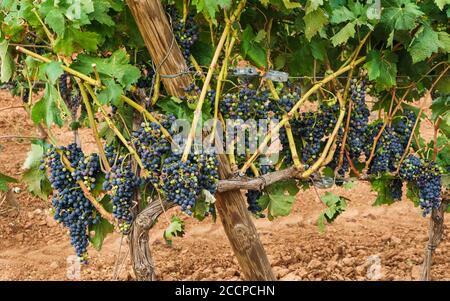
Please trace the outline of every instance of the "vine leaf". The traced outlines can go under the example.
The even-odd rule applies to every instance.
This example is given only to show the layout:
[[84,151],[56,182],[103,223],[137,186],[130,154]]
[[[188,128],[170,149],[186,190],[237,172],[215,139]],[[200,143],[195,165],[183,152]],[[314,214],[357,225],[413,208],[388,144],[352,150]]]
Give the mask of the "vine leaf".
[[49,128],[53,124],[57,124],[58,126],[62,126],[63,122],[60,116],[60,111],[57,105],[57,101],[59,96],[59,94],[55,87],[48,84],[46,84],[46,88],[43,97],[32,107],[31,117],[34,123],[38,124],[40,121],[44,121]]
[[56,33],[61,36],[64,35],[65,29],[65,23],[64,10],[63,10],[59,8],[53,7],[46,15],[44,20],[47,25]]
[[92,64],[96,64],[97,69],[102,79],[114,78],[122,87],[127,89],[138,80],[141,74],[138,68],[129,64],[130,57],[124,49],[119,49],[112,54],[109,58],[103,58],[93,57],[86,55],[80,55],[76,63],[72,65],[73,68],[85,74],[93,74]]
[[367,61],[364,67],[368,69],[369,80],[376,80],[376,87],[381,90],[390,88],[396,84],[397,68],[396,64],[398,60],[397,56],[392,52],[387,50],[383,52],[376,50],[371,50],[367,56]]
[[[283,3],[286,8],[287,9],[291,9],[300,8],[301,6],[301,4],[297,2],[292,2],[289,0],[283,0]],[[313,0],[313,2],[317,2],[317,0]]]
[[310,14],[312,12],[316,10],[322,5],[323,5],[323,0],[308,0],[307,4],[306,5],[306,14]]
[[54,50],[59,53],[65,55],[69,56],[76,52],[83,50],[95,52],[98,48],[98,44],[100,43],[100,37],[97,33],[86,31],[82,31],[79,29],[72,27],[67,27],[64,33],[65,34],[58,37],[55,42]]
[[[100,217],[100,221],[95,224],[89,225],[89,233],[94,232],[94,234],[89,234],[89,240],[93,246],[97,250],[101,250],[104,240],[109,233],[113,233],[114,229],[114,226],[104,218]],[[112,204],[110,201],[110,196],[106,194],[100,202],[103,207],[109,212],[112,212]]]
[[28,153],[27,157],[22,167],[24,171],[22,177],[22,181],[27,185],[28,189],[32,194],[37,196],[46,201],[48,197],[52,190],[51,186],[44,171],[39,168],[41,164],[40,163],[44,156],[46,147],[45,142],[41,141],[33,141],[31,145],[31,149]]
[[447,96],[441,96],[437,98],[433,99],[431,106],[432,113],[431,120],[436,121],[439,117],[443,116],[446,112],[450,111],[450,95],[445,95]]
[[423,15],[423,13],[416,4],[409,0],[387,0],[382,13],[381,22],[387,25],[390,29],[403,30],[410,30],[414,28],[418,19]]
[[163,236],[168,245],[172,246],[172,239],[175,237],[181,237],[185,234],[184,230],[185,226],[183,221],[178,217],[174,215],[172,217],[170,225],[167,227],[163,234]]
[[347,203],[345,198],[341,196],[336,195],[328,191],[325,195],[320,198],[321,200],[327,207],[319,216],[317,223],[320,232],[324,232],[325,228],[325,222],[330,223],[334,221],[339,215],[345,211],[347,207]]
[[110,103],[114,105],[119,106],[120,102],[120,98],[123,93],[123,88],[112,79],[110,78],[105,80],[104,80],[103,84],[104,84],[106,88],[101,91],[98,95],[99,102],[104,105]]
[[354,22],[350,22],[345,25],[342,29],[331,38],[332,43],[334,47],[335,47],[342,44],[346,42],[355,35],[355,27],[356,23]]
[[45,72],[45,73],[51,84],[55,84],[55,83],[60,77],[63,73],[62,64],[61,62],[52,61],[52,62],[44,64],[42,67],[42,71]]
[[391,180],[389,179],[383,178],[382,178],[374,180],[371,184],[372,184],[372,190],[376,191],[378,194],[373,206],[379,206],[385,204],[392,205],[395,201],[392,196],[392,192],[390,188],[390,184]]
[[218,10],[219,6],[221,8],[226,8],[231,6],[231,0],[192,0],[192,4],[196,6],[197,10],[197,12],[201,12],[206,15],[210,17],[215,21],[215,15]]
[[443,9],[446,4],[450,4],[450,1],[448,0],[434,0],[435,4],[439,7],[440,10],[444,10]]
[[432,55],[433,53],[438,52],[439,48],[444,48],[444,46],[440,40],[438,33],[434,31],[431,27],[425,26],[417,32],[415,37],[411,45],[408,49],[408,51],[412,57],[413,63],[416,63],[424,60]]
[[0,43],[0,58],[1,62],[0,73],[0,82],[6,82],[10,80],[13,74],[15,69],[15,65],[11,55],[8,49],[9,47],[9,43],[6,39]]
[[325,25],[329,24],[328,23],[328,19],[323,10],[319,8],[311,12],[306,14],[304,18],[305,26],[305,35],[309,42]]
[[243,55],[249,58],[259,67],[266,66],[267,62],[266,55],[266,51],[257,43],[255,41],[256,36],[251,26],[249,24],[242,33],[242,39],[241,48]]
[[292,206],[296,198],[296,195],[299,190],[295,180],[288,180],[276,183],[275,183],[266,188],[266,194],[261,197],[258,201],[258,203],[263,209],[268,208],[268,217],[271,221],[276,217],[289,215],[292,209]]
[[8,188],[7,184],[10,183],[18,183],[18,180],[12,177],[6,175],[0,172],[0,190],[3,191],[8,191]]

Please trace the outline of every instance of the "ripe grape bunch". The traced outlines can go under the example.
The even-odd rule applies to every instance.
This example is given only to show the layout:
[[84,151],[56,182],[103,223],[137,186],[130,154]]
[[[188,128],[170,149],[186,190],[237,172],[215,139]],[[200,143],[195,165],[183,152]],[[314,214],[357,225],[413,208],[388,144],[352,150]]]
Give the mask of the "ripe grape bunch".
[[60,93],[61,97],[69,109],[71,113],[73,118],[75,118],[78,109],[81,104],[81,96],[76,92],[78,91],[73,91],[72,86],[72,82],[71,78],[67,72],[64,72],[60,77],[59,81],[59,85]]
[[[158,185],[163,159],[169,155],[171,151],[171,145],[163,135],[161,131],[161,126],[154,122],[143,122],[138,130],[133,132],[132,137],[133,135],[132,141],[135,148],[141,159],[146,170],[150,173],[149,178],[150,182],[154,185]],[[169,134],[173,137],[174,132],[170,130],[171,126],[174,122],[176,118],[172,115],[169,115],[161,124],[165,129],[169,129]]]
[[130,230],[133,219],[132,211],[135,192],[140,183],[140,179],[133,171],[130,160],[127,160],[127,156],[118,154],[111,145],[105,148],[106,155],[111,166],[111,170],[105,175],[105,181],[103,184],[103,189],[111,194],[113,209],[113,216],[119,220],[119,230],[126,235]]
[[431,210],[439,208],[441,200],[441,178],[442,172],[434,161],[423,160],[411,154],[407,159],[402,162],[399,172],[401,178],[406,181],[413,183],[419,189],[419,204],[423,211],[423,216],[425,216],[431,212]]
[[189,62],[192,47],[198,39],[199,30],[197,25],[195,23],[194,19],[195,13],[190,13],[186,16],[186,20],[178,13],[177,9],[173,6],[167,6],[166,10],[170,17],[171,21],[172,29],[178,44],[182,50],[184,58]]
[[217,161],[215,155],[211,155],[204,153],[198,154],[191,154],[185,162],[181,161],[181,156],[174,154],[164,160],[161,177],[162,189],[168,200],[172,201],[181,206],[182,210],[189,215],[192,215],[195,206],[198,199],[202,194],[205,189],[211,194],[215,193],[218,180]]
[[[57,148],[50,146],[40,168],[49,170],[49,179],[54,191],[52,202],[55,211],[54,216],[55,220],[61,223],[70,230],[71,243],[74,247],[77,254],[83,262],[87,262],[87,247],[89,242],[88,227],[99,222],[100,216],[86,197],[76,180],[84,178],[85,173],[89,178],[94,176],[98,171],[98,166],[95,164],[96,160],[94,156],[86,160],[80,148],[75,144],[71,144],[66,147],[61,147]],[[75,169],[75,173],[70,173],[62,161],[61,153],[71,162],[71,167]]]

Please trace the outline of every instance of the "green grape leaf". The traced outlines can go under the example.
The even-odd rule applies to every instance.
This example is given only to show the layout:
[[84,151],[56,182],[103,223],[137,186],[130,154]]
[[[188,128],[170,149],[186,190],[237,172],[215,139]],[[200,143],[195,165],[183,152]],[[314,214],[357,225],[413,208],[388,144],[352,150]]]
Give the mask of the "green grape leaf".
[[419,190],[416,185],[412,184],[413,183],[408,183],[407,186],[406,197],[414,203],[415,207],[418,207],[419,205],[420,199],[419,194]]
[[47,83],[43,97],[36,103],[34,105],[31,112],[31,117],[34,123],[37,124],[41,121],[44,121],[49,128],[52,124],[56,124],[62,126],[63,122],[60,116],[60,111],[57,105],[59,94],[55,87],[48,84]]
[[181,237],[183,236],[185,232],[184,233],[185,226],[183,221],[178,217],[174,215],[172,217],[170,225],[167,227],[163,234],[163,236],[165,240],[168,245],[172,245],[172,239],[175,237]]
[[346,210],[347,206],[346,198],[334,194],[328,191],[324,196],[321,196],[321,200],[327,208],[320,214],[317,223],[320,232],[325,232],[325,221],[329,223],[333,222],[336,218]]
[[308,14],[309,14],[314,11],[318,9],[322,4],[323,6],[323,0],[308,0],[307,4],[306,5],[305,13]]
[[18,183],[18,180],[12,177],[6,175],[0,172],[0,190],[3,191],[8,191],[8,183]]
[[37,140],[31,142],[31,150],[28,152],[27,157],[22,167],[24,171],[22,177],[22,181],[27,185],[28,189],[32,194],[37,196],[46,201],[48,197],[48,195],[53,191],[44,170],[40,170],[41,161],[44,157],[46,148],[46,145],[44,141]]
[[296,195],[299,190],[294,179],[275,183],[266,188],[266,192],[269,198],[268,209],[268,216],[270,220],[276,217],[289,215],[292,209],[292,206],[296,198]]
[[64,10],[58,9],[59,8],[54,8],[47,13],[44,19],[45,23],[58,35],[64,35],[65,29],[65,23]]
[[446,53],[450,52],[450,37],[449,33],[441,31],[442,32],[438,32],[439,41],[441,45],[440,46]]
[[387,0],[382,11],[381,22],[387,25],[390,29],[403,30],[409,30],[413,29],[416,25],[416,21],[424,14],[419,8],[416,4],[409,0]]
[[114,21],[108,13],[110,9],[112,6],[111,2],[107,0],[95,0],[94,2],[93,0],[94,10],[89,16],[91,19],[95,20],[100,23],[109,26],[113,26],[115,25]]
[[413,63],[416,63],[424,60],[432,55],[433,53],[438,52],[439,48],[444,46],[440,41],[438,33],[434,31],[431,27],[425,26],[420,29],[416,34],[412,44],[408,49],[408,51],[412,57]]
[[100,221],[95,224],[91,225],[89,225],[89,233],[94,232],[94,235],[90,234],[89,239],[89,240],[92,245],[96,250],[100,251],[103,245],[104,240],[109,233],[113,233],[114,231],[114,226],[104,218],[100,218]]
[[9,41],[5,40],[0,43],[0,59],[1,63],[0,70],[0,82],[7,82],[12,78],[15,68],[15,64],[11,55],[9,51]]
[[377,50],[371,50],[367,56],[366,62],[364,66],[368,70],[369,80],[376,80],[376,87],[379,89],[388,89],[396,84],[397,68],[397,64],[398,59],[396,55],[392,52],[388,50],[381,52]]
[[78,21],[75,23],[78,23],[82,25],[90,24],[89,14],[93,12],[94,12],[94,7],[93,0],[79,0],[71,2],[67,3],[71,4],[66,10],[65,14],[68,19],[72,21]]
[[316,9],[310,13],[306,14],[304,18],[305,26],[305,35],[309,42],[325,25],[329,24],[328,23],[328,19],[325,13],[322,9]]
[[229,8],[231,5],[231,0],[192,0],[192,5],[196,6],[197,10],[197,12],[201,12],[206,15],[210,17],[215,21],[215,15],[219,8]]
[[353,12],[349,10],[346,6],[342,6],[335,10],[334,9],[330,20],[330,22],[334,24],[337,24],[355,19],[355,16]]
[[52,61],[52,62],[44,64],[42,67],[42,71],[45,72],[46,75],[52,85],[56,83],[56,82],[64,72],[62,68],[62,63],[60,62]]
[[310,44],[311,50],[311,52],[314,58],[320,61],[324,61],[326,57],[326,44],[325,40],[320,39],[313,39]]
[[377,192],[377,197],[373,205],[374,206],[379,206],[385,204],[392,205],[395,201],[392,196],[392,193],[390,187],[390,182],[391,180],[384,178],[380,178],[373,181],[372,182],[372,190]]
[[433,99],[431,107],[432,113],[431,120],[436,121],[439,117],[443,116],[445,112],[450,111],[450,95],[445,95],[447,96],[441,96],[437,98]]
[[80,52],[84,50],[91,52],[95,52],[98,48],[98,44],[100,43],[100,35],[94,32],[84,31],[77,29],[73,27],[67,27],[63,36],[58,37],[55,42],[54,50],[58,53],[69,56],[76,52]]
[[[286,8],[287,9],[291,9],[300,8],[301,6],[301,4],[297,2],[293,2],[289,0],[282,0],[283,3]],[[316,2],[317,2],[317,0],[313,1]]]
[[443,10],[445,5],[450,4],[450,0],[434,0],[434,1],[436,5],[437,6],[438,6],[440,10]]
[[141,74],[138,68],[129,64],[130,58],[126,51],[123,49],[119,49],[112,54],[109,58],[101,58],[84,55],[80,55],[75,63],[71,67],[85,74],[93,74],[92,64],[96,64],[96,67],[102,79],[114,78],[123,88],[127,89],[140,78]]
[[103,83],[106,88],[101,91],[98,95],[99,102],[104,105],[110,103],[119,107],[121,95],[123,94],[123,90],[121,86],[118,84],[112,79],[107,79],[103,81]]
[[355,22],[351,22],[349,23],[348,23],[338,32],[331,38],[331,41],[334,47],[335,47],[342,44],[346,42],[355,35],[355,27],[356,23]]
[[248,57],[254,63],[259,67],[264,66],[266,67],[267,63],[266,52],[261,45],[255,42],[256,37],[250,25],[247,26],[242,35],[242,40],[241,47],[244,57]]

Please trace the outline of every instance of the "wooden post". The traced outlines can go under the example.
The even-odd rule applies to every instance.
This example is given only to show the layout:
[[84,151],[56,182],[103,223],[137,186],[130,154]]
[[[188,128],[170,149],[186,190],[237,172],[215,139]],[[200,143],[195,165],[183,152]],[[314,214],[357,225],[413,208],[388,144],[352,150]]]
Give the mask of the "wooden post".
[[172,75],[181,73],[188,69],[185,60],[178,46],[163,7],[159,0],[127,0],[128,5],[138,26],[147,48],[158,70],[165,88],[169,94],[178,97],[184,95],[184,89],[191,83],[191,79],[189,75],[185,75],[174,77],[164,78],[164,75]]
[[[265,251],[246,207],[246,200],[240,191],[229,191],[217,194],[216,206],[225,231],[244,275],[247,280],[276,280],[273,273]],[[139,28],[143,38],[155,64],[161,66],[162,74],[174,74],[186,69],[186,63],[177,44],[172,45],[173,35],[165,14],[164,9],[159,0],[126,0]],[[191,79],[188,75],[171,79],[167,79],[163,81],[165,87],[169,94],[176,96],[182,96],[185,92],[183,88],[191,83]],[[222,179],[229,177],[231,173],[226,156],[220,156],[219,172]]]
[[431,272],[432,258],[434,251],[439,245],[441,241],[443,233],[444,227],[444,218],[445,212],[449,205],[449,200],[443,199],[439,208],[437,209],[432,209],[432,213],[430,219],[429,238],[425,252],[424,261],[422,266],[421,277],[420,281],[429,281],[431,278]]

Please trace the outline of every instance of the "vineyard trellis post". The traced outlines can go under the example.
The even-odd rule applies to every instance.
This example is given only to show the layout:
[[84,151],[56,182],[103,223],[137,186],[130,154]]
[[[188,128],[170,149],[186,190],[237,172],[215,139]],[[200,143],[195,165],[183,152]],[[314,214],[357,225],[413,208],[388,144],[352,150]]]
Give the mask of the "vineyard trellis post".
[[424,281],[428,281],[431,279],[431,275],[432,257],[435,250],[439,245],[442,239],[443,234],[444,230],[444,219],[445,213],[450,203],[448,199],[444,198],[443,199],[438,209],[433,209],[430,219],[429,233],[429,237],[425,251],[424,261],[422,267],[421,276],[420,280]]
[[[225,231],[245,278],[249,280],[276,280],[264,249],[246,206],[246,201],[240,190],[217,193],[216,206]],[[162,75],[183,73],[187,68],[185,60],[174,38],[170,25],[165,14],[164,8],[159,0],[126,0],[155,65]],[[177,77],[162,77],[164,86],[167,92],[174,96],[181,96],[185,93],[184,88],[191,83],[191,77],[185,74]],[[222,179],[226,178],[231,175],[229,164],[225,156],[219,156],[219,172]],[[143,273],[150,281],[154,278],[153,272]],[[146,264],[152,264],[150,253],[148,253]],[[140,229],[148,230],[147,226]],[[149,221],[153,219],[143,219]]]

